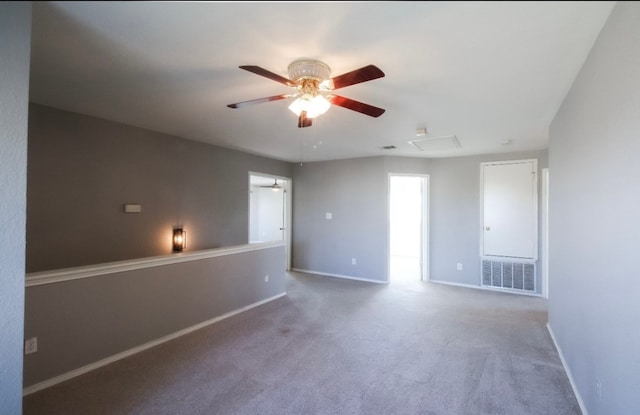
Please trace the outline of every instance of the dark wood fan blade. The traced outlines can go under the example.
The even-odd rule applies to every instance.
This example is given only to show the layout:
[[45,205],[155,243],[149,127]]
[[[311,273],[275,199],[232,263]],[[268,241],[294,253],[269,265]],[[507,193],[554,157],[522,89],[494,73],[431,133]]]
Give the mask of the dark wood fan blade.
[[258,66],[250,65],[239,66],[238,67],[253,73],[283,84],[292,87],[296,87],[296,84],[292,81],[288,79],[267,70]]
[[369,65],[333,78],[332,77],[333,89],[337,89],[383,77],[386,75],[379,68],[373,65]]
[[226,105],[230,108],[240,108],[251,105],[280,100],[289,98],[293,95],[285,94],[279,95],[250,100],[232,104]]
[[306,113],[307,115],[306,111],[302,111],[298,119],[298,128],[303,128],[312,126],[312,120],[311,118],[307,118]]
[[333,104],[339,106],[373,117],[379,117],[386,111],[383,109],[351,99],[335,95],[331,95],[333,96],[328,97],[329,101]]

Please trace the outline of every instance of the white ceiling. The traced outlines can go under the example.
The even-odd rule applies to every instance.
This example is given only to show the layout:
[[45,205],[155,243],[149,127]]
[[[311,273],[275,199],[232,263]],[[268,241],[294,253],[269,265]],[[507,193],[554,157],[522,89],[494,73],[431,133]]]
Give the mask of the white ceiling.
[[[287,161],[314,161],[378,155],[441,157],[547,148],[549,125],[576,76],[615,2],[435,2],[34,2],[30,101]],[[236,109],[226,107],[231,103],[292,92],[292,88],[237,68],[241,65],[256,65],[287,78],[287,64],[301,57],[320,59],[332,67],[332,77],[373,63],[385,72],[386,77],[340,89],[340,95],[386,109],[380,118],[372,118],[341,107],[333,107],[309,128],[297,128],[297,117],[288,110],[289,99]],[[416,128],[427,128],[430,137],[456,136],[462,147],[421,151],[407,142],[416,136]],[[396,145],[394,150],[381,150],[381,146]]]

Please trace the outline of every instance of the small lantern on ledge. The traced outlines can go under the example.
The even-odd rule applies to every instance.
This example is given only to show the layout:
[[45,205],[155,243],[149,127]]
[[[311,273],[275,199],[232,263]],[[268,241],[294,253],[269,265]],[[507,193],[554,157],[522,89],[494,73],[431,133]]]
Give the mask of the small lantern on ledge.
[[182,227],[178,227],[173,229],[173,251],[175,252],[179,252],[183,251],[186,247],[186,231],[184,231]]

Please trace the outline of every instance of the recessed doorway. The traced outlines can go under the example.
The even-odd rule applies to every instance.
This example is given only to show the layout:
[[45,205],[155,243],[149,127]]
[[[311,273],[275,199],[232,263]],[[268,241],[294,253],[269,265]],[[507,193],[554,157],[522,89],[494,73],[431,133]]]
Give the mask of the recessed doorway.
[[291,226],[291,179],[285,177],[249,172],[249,243],[259,243],[281,241],[285,242],[287,251],[286,270],[289,270],[291,260],[290,256]]
[[389,282],[396,283],[424,281],[428,280],[428,263],[427,259],[428,243],[428,202],[428,175],[389,174],[389,269],[388,278]]

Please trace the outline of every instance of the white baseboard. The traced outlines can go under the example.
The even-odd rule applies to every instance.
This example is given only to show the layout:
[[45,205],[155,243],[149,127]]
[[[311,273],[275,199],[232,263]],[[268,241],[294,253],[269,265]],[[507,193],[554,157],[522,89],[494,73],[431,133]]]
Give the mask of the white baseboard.
[[248,310],[285,296],[286,292],[279,294],[232,311],[211,319],[162,337],[144,344],[111,356],[90,364],[27,387],[23,389],[23,397],[86,373],[135,354],[156,346],[210,325]]
[[564,357],[562,350],[557,342],[552,329],[548,322],[546,326],[547,328],[553,343],[558,353],[563,367],[567,375],[569,380],[575,396],[577,400],[582,413],[582,415],[588,415],[588,412],[586,408],[579,392],[574,381],[573,377]]
[[353,280],[373,283],[382,284],[387,284],[387,281],[382,281],[376,280],[357,277],[338,274],[334,274],[330,273],[314,271],[303,269],[296,268],[292,268],[292,271],[311,274],[322,276],[334,277],[339,278]]
[[483,287],[475,285],[459,283],[443,281],[439,280],[428,280],[428,282],[439,284],[449,285],[462,287],[469,288],[479,289],[483,289]]
[[484,286],[467,284],[451,282],[444,281],[438,280],[427,280],[430,282],[440,284],[456,286],[476,289],[488,291],[508,293],[511,294],[521,295],[538,297],[542,297],[541,294],[536,293],[524,292],[513,290],[501,288]]

